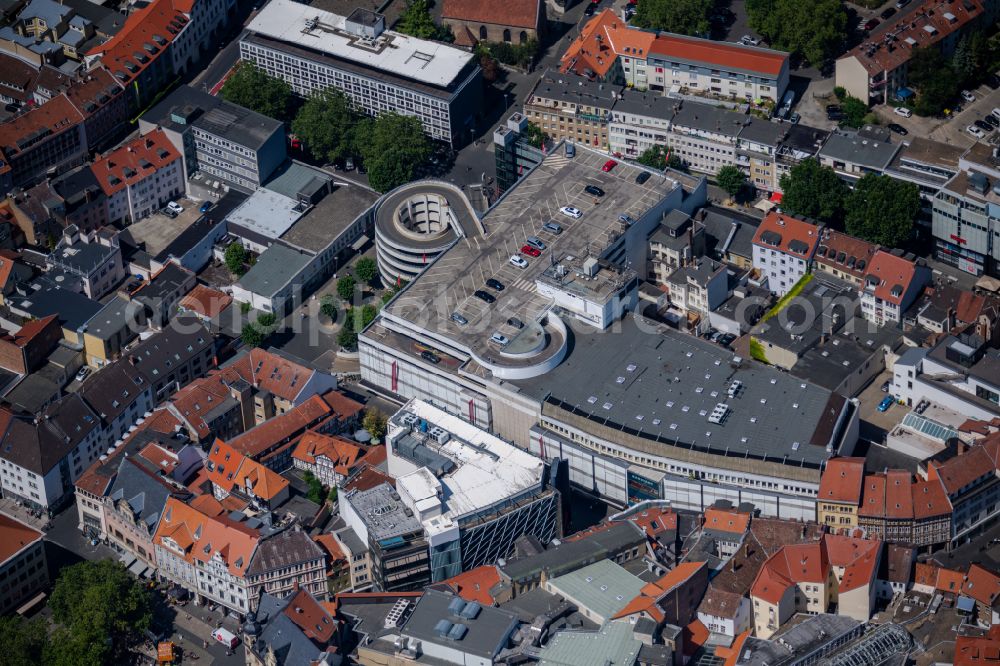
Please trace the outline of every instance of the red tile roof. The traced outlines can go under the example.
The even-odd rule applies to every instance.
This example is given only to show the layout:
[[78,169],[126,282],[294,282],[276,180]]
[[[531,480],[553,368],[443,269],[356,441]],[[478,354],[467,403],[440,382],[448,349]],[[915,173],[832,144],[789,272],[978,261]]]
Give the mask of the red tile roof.
[[327,644],[333,636],[337,623],[328,611],[307,591],[303,589],[298,589],[289,601],[283,612],[294,624],[300,628],[307,638],[321,645]]
[[831,566],[845,569],[838,588],[843,592],[870,584],[876,575],[879,555],[882,542],[876,539],[869,540],[830,534],[825,534],[821,541],[807,544],[796,544],[784,546],[765,562],[751,588],[751,595],[773,604],[778,604],[788,588],[796,584],[804,582],[826,584]]
[[[222,516],[211,517],[173,497],[168,497],[162,517],[153,538],[153,544],[161,546],[189,562],[209,563],[218,552],[229,571],[234,576],[243,577],[259,542],[259,533]],[[174,549],[174,543],[180,550]]]
[[358,459],[362,452],[361,448],[352,442],[340,437],[327,435],[309,430],[301,436],[292,453],[292,457],[313,466],[319,457],[325,457],[333,463],[336,473],[345,476]]
[[362,463],[356,473],[349,478],[342,489],[343,492],[354,491],[362,491],[369,490],[385,483],[395,487],[395,479],[381,471],[375,467]]
[[864,458],[835,458],[828,461],[822,475],[817,500],[848,503],[856,506],[861,503],[864,474]]
[[16,332],[10,337],[13,344],[19,347],[23,347],[30,343],[33,339],[45,331],[50,324],[57,319],[57,315],[52,315],[39,319],[34,319],[27,322]]
[[650,537],[655,537],[665,531],[677,531],[677,514],[672,508],[655,507],[634,513],[628,516],[628,520],[639,527]]
[[661,56],[690,62],[694,61],[719,69],[750,71],[773,77],[778,76],[790,56],[786,53],[732,43],[716,41],[674,34],[660,34],[653,42],[650,51]]
[[66,90],[67,97],[85,117],[89,117],[110,103],[124,91],[122,84],[105,68],[100,66],[88,71],[82,80],[74,80]]
[[814,224],[786,214],[771,210],[765,217],[759,226],[753,240],[753,244],[772,249],[776,249],[796,257],[806,259],[812,256],[819,242],[819,228]]
[[704,521],[703,528],[717,531],[733,533],[740,535],[746,532],[749,526],[751,517],[749,513],[743,513],[733,510],[725,510],[710,508],[704,511]]
[[315,426],[331,415],[330,407],[318,396],[313,396],[300,405],[285,413],[274,417],[234,438],[229,443],[235,450],[250,457],[260,456],[282,443],[291,441],[293,437],[310,427]]
[[201,284],[197,284],[179,303],[179,307],[195,313],[210,320],[216,317],[232,303],[233,299],[229,295]]
[[323,533],[312,538],[324,551],[328,559],[328,563],[334,563],[346,560],[346,556],[333,535],[329,533]]
[[886,302],[900,305],[902,300],[915,276],[916,267],[913,262],[880,249],[873,257],[865,276],[865,285],[874,287],[875,296]]
[[484,565],[464,572],[441,582],[449,585],[457,595],[467,601],[475,601],[485,606],[491,606],[496,605],[497,601],[490,592],[501,582],[499,570],[493,565]]
[[955,639],[955,651],[953,661],[953,666],[1000,666],[1000,625],[993,625],[986,636],[980,637],[957,635]]
[[164,54],[167,47],[174,39],[189,19],[183,12],[191,10],[192,0],[161,0],[153,0],[149,5],[130,14],[121,30],[106,42],[93,48],[87,55],[100,55],[102,63],[114,74],[115,78],[125,84],[129,83],[158,58]]
[[111,196],[127,187],[151,177],[165,167],[179,161],[181,157],[163,131],[158,129],[136,138],[113,151],[95,160],[90,167],[106,196]]
[[289,487],[289,482],[280,475],[261,464],[242,454],[226,443],[217,439],[211,448],[206,465],[209,470],[209,478],[213,484],[226,493],[232,493],[235,489],[248,494],[248,490],[254,495],[266,500],[272,500]]
[[815,257],[816,263],[846,273],[859,280],[863,277],[872,258],[877,250],[878,246],[858,238],[830,229],[824,229],[821,238]]
[[612,619],[618,619],[645,612],[656,622],[662,622],[665,618],[664,612],[657,604],[664,596],[679,586],[687,582],[707,565],[705,562],[685,562],[680,564],[656,581],[646,584],[638,595],[622,608]]
[[994,603],[1000,594],[1000,575],[983,567],[977,563],[971,563],[962,588],[962,593],[967,596],[988,607],[992,607]]
[[442,19],[454,19],[481,24],[489,24],[527,28],[535,28],[539,23],[542,6],[542,0],[444,0],[442,4]]
[[618,56],[628,48],[630,54],[635,53],[641,55],[648,54],[655,37],[653,33],[629,28],[612,10],[606,9],[587,22],[580,34],[569,46],[561,59],[560,71],[565,72],[572,70],[578,74],[588,74],[588,70],[598,77],[603,77],[610,71]]
[[[0,124],[0,150],[10,158],[37,142],[34,137],[41,136],[58,134],[83,122],[84,117],[73,105],[65,94],[60,94],[47,102],[7,122]],[[20,141],[24,147],[19,146]]]
[[23,548],[42,538],[42,534],[29,526],[4,514],[0,513],[0,565],[5,562]]

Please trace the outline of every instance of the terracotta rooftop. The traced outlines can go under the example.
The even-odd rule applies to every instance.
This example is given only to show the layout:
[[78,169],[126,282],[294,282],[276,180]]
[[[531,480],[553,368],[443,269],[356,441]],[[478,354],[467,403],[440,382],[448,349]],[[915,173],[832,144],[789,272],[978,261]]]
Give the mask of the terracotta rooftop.
[[839,587],[841,592],[857,588],[871,583],[877,571],[878,556],[883,542],[876,539],[868,540],[839,535],[825,534],[819,542],[787,545],[771,556],[761,569],[751,588],[751,595],[777,605],[788,588],[794,584],[805,582],[826,584],[831,566],[845,569]]
[[65,131],[82,123],[84,119],[83,115],[74,107],[65,94],[60,94],[47,102],[7,122],[0,124],[0,149],[8,158],[12,158],[45,138]]
[[815,256],[815,261],[819,264],[838,270],[860,280],[865,274],[867,267],[878,248],[878,246],[850,235],[829,229],[824,229]]
[[165,505],[164,512],[153,539],[154,544],[161,546],[188,562],[197,561],[208,564],[217,553],[221,557],[229,573],[238,577],[243,577],[259,542],[259,535],[244,526],[236,524],[222,516],[211,517],[171,496]]
[[849,503],[855,506],[861,503],[864,472],[864,458],[833,458],[827,462],[821,478],[817,499],[823,501]]
[[198,283],[179,303],[179,307],[190,311],[210,320],[214,319],[233,302],[232,296]]
[[91,166],[91,170],[106,195],[111,196],[127,187],[151,177],[161,169],[175,162],[179,163],[181,157],[165,134],[163,130],[154,130],[148,134],[138,137],[94,161]]
[[819,227],[804,220],[771,210],[765,217],[758,227],[753,239],[755,245],[781,251],[799,258],[808,259],[812,256],[819,242]]
[[940,463],[928,463],[928,480],[939,478],[945,490],[949,496],[959,492],[963,488],[986,474],[994,474],[1000,466],[1000,433],[996,433],[987,436],[978,444],[972,446],[967,451]]
[[618,55],[625,53],[627,48],[630,55],[634,53],[644,57],[648,54],[655,37],[654,33],[629,28],[612,10],[606,9],[587,22],[580,34],[569,46],[561,58],[560,71],[565,72],[572,70],[578,74],[587,75],[605,76],[613,66]]
[[298,406],[280,415],[276,416],[232,439],[229,443],[235,450],[250,457],[256,457],[266,454],[274,448],[291,441],[294,437],[309,428],[317,425],[331,415],[331,410],[321,397],[315,395]]
[[883,250],[878,250],[872,258],[865,274],[865,285],[874,289],[874,295],[884,301],[900,305],[916,273],[916,267],[913,262]]
[[491,606],[496,605],[496,599],[491,595],[491,590],[497,586],[501,580],[498,568],[493,565],[484,565],[461,573],[442,582],[452,588],[456,594],[467,601],[475,601],[485,606]]
[[112,76],[106,68],[99,66],[86,72],[82,79],[74,80],[66,89],[66,95],[80,113],[87,117],[92,115],[107,105],[124,92],[122,84]]
[[153,0],[149,5],[130,14],[121,30],[106,42],[92,49],[87,55],[100,55],[102,63],[111,71],[115,78],[124,84],[130,83],[155,60],[166,52],[168,46],[180,32],[190,19],[183,13],[191,11],[193,0]]
[[749,513],[743,513],[733,510],[725,510],[713,508],[705,509],[703,528],[716,531],[732,533],[742,535],[746,532],[750,524],[751,516]]
[[952,662],[953,666],[1000,666],[1000,625],[992,625],[987,635],[980,637],[959,635],[955,636],[955,650],[954,657]]
[[674,34],[660,34],[649,49],[655,54],[668,59],[673,58],[689,62],[694,61],[713,68],[756,72],[771,77],[777,77],[790,56],[787,53],[733,43],[710,40]]
[[1000,575],[983,567],[977,563],[971,563],[962,590],[963,594],[974,599],[981,604],[991,608],[1000,595]]
[[42,534],[29,526],[4,514],[0,513],[0,564],[4,563],[23,548],[42,538]]
[[328,643],[331,639],[337,626],[336,620],[305,589],[298,589],[288,602],[283,612],[294,624],[300,628],[307,638],[321,645]]
[[229,445],[217,439],[210,450],[206,465],[209,471],[209,478],[213,484],[226,493],[230,493],[236,490],[259,497],[266,500],[272,500],[289,486],[289,482],[280,475],[239,452]]
[[12,335],[3,333],[3,337],[16,346],[23,348],[45,330],[47,326],[57,319],[57,315],[52,315],[39,319],[33,319],[28,321],[17,331]]
[[704,562],[683,562],[654,582],[647,583],[642,589],[640,593],[621,609],[612,619],[618,619],[645,612],[656,622],[661,622],[666,618],[663,610],[657,605],[658,601],[671,591],[689,580],[702,569],[708,565]]
[[331,461],[336,473],[346,477],[349,470],[362,454],[362,449],[352,442],[340,437],[323,434],[310,430],[301,436],[292,453],[292,457],[305,463],[312,465],[316,464],[317,458],[324,457]]
[[360,492],[374,488],[385,483],[395,486],[395,479],[381,471],[375,467],[362,463],[355,474],[348,479],[342,490],[343,492],[354,491]]
[[540,14],[542,10],[542,0],[443,0],[441,12],[443,18],[460,20],[480,24],[488,24],[528,28],[535,28],[538,24]]

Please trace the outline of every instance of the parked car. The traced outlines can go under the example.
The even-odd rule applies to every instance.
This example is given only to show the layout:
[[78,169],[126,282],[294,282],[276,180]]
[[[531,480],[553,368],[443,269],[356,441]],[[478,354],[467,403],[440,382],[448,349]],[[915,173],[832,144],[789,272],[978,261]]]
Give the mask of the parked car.
[[879,404],[878,403],[877,410],[880,412],[885,412],[889,410],[895,401],[894,397],[890,395],[885,396]]
[[476,290],[473,295],[486,303],[491,304],[495,302],[496,298],[491,294],[483,290]]
[[901,106],[894,108],[894,113],[902,117],[907,118],[912,117],[912,111],[906,107]]
[[440,363],[440,357],[428,350],[421,351],[421,358],[431,363],[436,364]]
[[902,136],[908,135],[908,130],[904,127],[896,123],[892,123],[887,126],[889,130]]
[[884,381],[880,388],[883,393],[888,393],[891,385],[891,381],[889,380],[885,380],[887,381]]
[[843,120],[845,116],[844,116],[843,112],[839,111],[832,112],[828,112],[827,117],[829,121],[838,121]]
[[745,34],[740,38],[740,43],[747,46],[756,46],[760,44],[760,40],[755,38],[749,34]]
[[872,18],[863,24],[863,29],[866,31],[871,31],[880,24],[880,20],[877,18]]
[[199,212],[204,213],[211,209],[212,205],[212,201],[204,201],[199,208]]
[[789,120],[792,124],[797,124],[801,119],[801,115],[797,112],[793,112],[790,117]]
[[617,218],[625,224],[630,226],[635,223],[635,220],[626,214],[622,214]]
[[531,257],[537,257],[541,255],[541,253],[538,249],[527,244],[525,244],[520,248],[520,252],[527,255]]
[[614,168],[614,167],[618,165],[618,162],[612,159],[608,159],[602,167],[602,172],[611,172]]
[[565,156],[568,158],[574,158],[576,154],[575,146],[571,143],[566,142],[565,147]]
[[353,158],[349,157],[345,159],[344,166],[344,171],[353,171],[355,168],[355,164]]
[[988,122],[987,124],[984,120],[976,119],[973,124],[982,130],[986,133],[992,132],[993,128]]
[[841,107],[836,104],[830,104],[826,106],[825,110],[827,114],[835,112],[841,112]]
[[543,229],[553,234],[558,235],[562,233],[563,229],[557,222],[549,221],[543,225]]
[[464,316],[457,312],[451,313],[451,320],[458,324],[463,326],[468,324],[468,320]]
[[650,176],[650,172],[642,171],[635,177],[635,182],[638,184],[642,184],[649,180]]
[[981,120],[993,129],[1000,127],[1000,120],[991,114],[986,114]]
[[602,197],[606,194],[602,188],[592,185],[586,185],[584,191],[588,194],[598,197]]
[[985,138],[985,132],[978,127],[974,125],[970,125],[965,129],[968,133],[978,139],[982,139]]
[[161,211],[161,213],[170,218],[173,219],[177,217],[177,213],[170,209],[166,207],[164,207]]
[[498,332],[494,332],[490,337],[490,341],[499,345],[504,346],[508,344],[509,340],[506,336]]
[[570,206],[564,206],[559,209],[561,213],[569,217],[574,219],[578,219],[582,216],[582,212],[577,208]]
[[89,366],[82,366],[78,372],[75,377],[76,381],[82,382],[92,373],[93,369]]
[[971,91],[967,90],[962,90],[960,94],[963,100],[967,102],[971,103],[976,101],[976,97]]
[[545,243],[539,238],[535,236],[530,236],[526,238],[526,243],[539,250],[544,251],[547,247]]
[[894,7],[889,7],[880,14],[880,19],[885,20],[889,18],[897,13],[897,9]]
[[171,201],[165,206],[170,210],[177,214],[182,213],[184,209],[181,205],[174,201]]
[[514,266],[523,269],[528,266],[528,262],[524,258],[519,255],[515,254],[510,257],[509,263]]
[[505,290],[505,285],[499,281],[494,278],[486,279],[486,285],[494,290],[499,292]]
[[895,2],[895,8],[900,9],[908,5],[911,0],[897,0],[896,4]]
[[512,317],[507,320],[507,324],[517,329],[521,329],[524,327],[524,323],[516,317]]

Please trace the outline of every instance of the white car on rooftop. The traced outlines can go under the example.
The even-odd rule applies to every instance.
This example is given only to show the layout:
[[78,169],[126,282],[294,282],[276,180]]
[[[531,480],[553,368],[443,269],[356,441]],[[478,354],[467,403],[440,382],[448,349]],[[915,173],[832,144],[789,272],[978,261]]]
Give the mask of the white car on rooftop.
[[582,211],[575,207],[571,206],[564,206],[559,209],[561,213],[571,218],[575,219],[579,219],[582,215]]
[[509,263],[514,266],[522,269],[528,267],[528,262],[522,257],[518,254],[510,256]]

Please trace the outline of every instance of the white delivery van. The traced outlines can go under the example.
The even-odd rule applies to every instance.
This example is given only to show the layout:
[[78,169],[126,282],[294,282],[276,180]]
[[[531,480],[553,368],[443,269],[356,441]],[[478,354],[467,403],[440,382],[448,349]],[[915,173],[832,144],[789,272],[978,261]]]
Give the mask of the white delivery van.
[[221,627],[213,631],[212,637],[217,641],[225,645],[230,649],[234,649],[239,643],[239,638],[231,632]]

